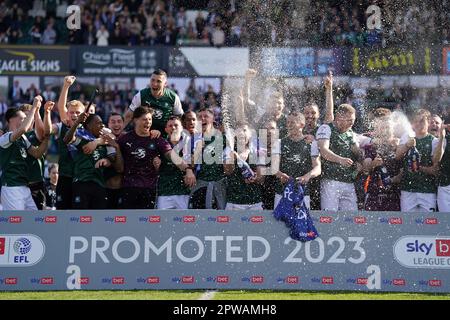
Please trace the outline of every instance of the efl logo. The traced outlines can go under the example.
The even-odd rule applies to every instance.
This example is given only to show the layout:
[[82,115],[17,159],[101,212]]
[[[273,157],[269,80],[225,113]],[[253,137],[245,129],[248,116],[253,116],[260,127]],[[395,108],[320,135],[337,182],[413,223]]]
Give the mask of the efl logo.
[[334,284],[334,278],[332,277],[322,277],[322,279],[321,283],[324,284]]
[[400,224],[402,224],[402,218],[398,217],[393,217],[395,218],[390,218],[389,220],[389,224],[395,225]]
[[148,218],[149,223],[160,223],[161,221],[161,217],[159,216],[149,216],[149,220]]
[[115,216],[114,218],[114,222],[117,223],[126,223],[126,216]]
[[356,216],[358,217],[354,217],[354,223],[357,224],[366,224],[367,220],[366,217],[362,216]]
[[8,285],[17,285],[18,280],[16,279],[18,278],[5,278],[5,284]]
[[181,280],[181,283],[194,283],[195,278],[192,276],[183,276]]
[[55,216],[45,216],[45,220],[44,218],[45,223],[56,223],[57,221],[57,217]]
[[88,285],[90,281],[89,277],[82,277],[78,279],[79,284],[84,285]]
[[51,285],[55,282],[54,281],[52,277],[43,277],[45,278],[41,278],[39,283],[43,285]]
[[262,216],[252,216],[250,219],[251,222],[254,223],[260,223],[264,222],[264,217]]
[[367,285],[367,280],[369,279],[365,278],[357,278],[356,283],[356,284],[361,285]]
[[195,223],[195,216],[183,216],[183,223]]
[[252,276],[251,279],[251,283],[255,283],[259,284],[264,282],[264,277],[262,276]]
[[216,278],[216,282],[219,283],[228,283],[229,281],[229,276],[217,276]]
[[326,216],[321,216],[319,220],[320,223],[332,223],[333,220],[332,217]]
[[5,246],[6,238],[2,237],[0,239],[0,255],[4,255],[5,251]]
[[442,283],[441,280],[429,280],[429,286],[434,287],[441,287]]
[[92,223],[92,216],[80,216],[80,223]]
[[120,285],[125,284],[125,278],[123,277],[113,277],[112,280],[112,284],[116,285]]
[[438,219],[436,218],[426,218],[425,220],[425,224],[429,224],[433,225],[438,224]]
[[436,255],[439,256],[450,256],[450,240],[438,240],[437,238],[436,243]]
[[288,276],[285,281],[286,283],[291,284],[298,284],[299,282],[299,277],[297,276]]
[[230,222],[230,217],[228,216],[218,216],[217,218],[217,222],[220,223],[226,223]]
[[155,276],[150,276],[152,277],[148,277],[146,280],[146,283],[151,284],[158,284],[160,282],[160,278]]
[[9,218],[9,222],[12,223],[21,223],[22,221],[22,217],[20,216],[12,216]]
[[393,285],[398,286],[405,286],[406,284],[406,283],[405,279],[393,279]]

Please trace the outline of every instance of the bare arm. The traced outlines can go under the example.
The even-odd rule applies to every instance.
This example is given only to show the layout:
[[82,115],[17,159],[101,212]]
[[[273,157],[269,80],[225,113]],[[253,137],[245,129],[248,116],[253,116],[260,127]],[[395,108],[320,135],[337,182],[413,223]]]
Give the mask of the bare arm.
[[414,138],[411,138],[406,144],[402,144],[398,146],[396,150],[396,154],[395,159],[398,160],[402,160],[410,148],[414,147],[416,144],[416,142]]
[[328,124],[334,121],[334,111],[333,90],[333,76],[331,72],[331,70],[328,75],[325,79],[326,97],[326,110],[324,119],[324,123]]
[[[441,161],[444,153],[444,144],[446,131],[444,130],[449,126],[442,123],[439,132],[439,138],[435,153],[433,157],[433,164],[436,165]],[[447,143],[450,143],[450,141],[447,141]]]
[[318,144],[321,156],[328,161],[340,164],[344,166],[350,166],[354,163],[351,159],[342,157],[336,154],[332,151],[329,148],[329,142],[331,142],[327,139],[320,139],[319,141],[318,139]]
[[114,170],[119,173],[123,173],[124,169],[124,165],[123,156],[122,156],[120,147],[116,140],[110,135],[106,134],[102,137],[105,141],[105,143],[115,148],[116,152],[115,156],[111,159],[113,163]]
[[65,76],[64,81],[60,94],[57,105],[57,107],[61,121],[62,122],[67,125],[68,116],[67,115],[67,106],[66,108],[68,92],[71,85],[75,82],[76,78],[75,76]]
[[10,142],[12,142],[18,139],[19,138],[26,132],[30,129],[33,123],[36,111],[40,106],[42,102],[42,97],[38,95],[34,98],[33,102],[33,106],[31,110],[27,116],[21,124],[20,127],[13,131],[10,138]]
[[39,147],[32,146],[26,151],[35,158],[38,159],[43,156],[43,155],[47,150],[48,146],[48,142],[49,136],[44,136],[44,137],[39,146]]
[[75,133],[78,127],[78,125],[82,123],[86,120],[89,115],[90,114],[85,112],[81,114],[80,114],[76,121],[66,134],[63,140],[65,144],[69,144],[75,141]]
[[42,140],[45,134],[44,129],[44,124],[41,118],[40,113],[40,108],[37,108],[34,114],[34,125],[36,136],[39,141],[43,141]]

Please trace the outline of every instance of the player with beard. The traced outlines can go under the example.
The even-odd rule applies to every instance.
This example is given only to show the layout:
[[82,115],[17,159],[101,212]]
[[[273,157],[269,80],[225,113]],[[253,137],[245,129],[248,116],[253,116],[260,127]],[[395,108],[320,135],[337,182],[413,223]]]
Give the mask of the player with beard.
[[167,75],[165,71],[158,69],[153,72],[150,79],[150,87],[141,90],[134,96],[128,110],[125,112],[125,128],[133,117],[133,113],[136,108],[140,106],[145,106],[150,107],[154,110],[152,122],[152,129],[159,131],[159,133],[163,133],[167,122],[171,115],[182,115],[183,111],[180,99],[174,91],[166,87],[167,83]]
[[153,162],[156,157],[165,157],[169,159],[182,171],[186,173],[184,179],[187,186],[192,187],[195,183],[195,176],[191,167],[172,151],[170,144],[161,137],[155,138],[151,138],[151,134],[150,129],[152,125],[152,109],[146,107],[138,106],[133,113],[134,130],[125,134],[118,140],[124,161],[123,180],[121,194],[121,203],[120,207],[124,209],[152,209],[155,207],[158,172]]
[[[312,142],[315,138],[318,129],[320,125],[319,122],[320,114],[318,105],[315,103],[309,103],[304,106],[303,111],[306,120],[305,125],[302,131],[305,137],[305,140]],[[324,80],[325,93],[326,99],[326,109],[324,118],[322,124],[328,124],[334,121],[333,81],[333,76],[331,70]],[[320,184],[321,176],[320,176],[311,179],[308,185],[311,203],[311,210],[321,210],[320,201]]]
[[[106,183],[106,188],[108,201],[107,208],[110,209],[117,209],[119,204],[118,202],[120,197],[120,191],[122,183],[122,174],[115,170],[114,166],[109,166],[104,169],[104,175]],[[109,135],[112,140],[118,140],[124,133],[124,119],[122,115],[113,111],[109,116],[107,125],[111,132],[112,133],[105,133],[105,135]]]

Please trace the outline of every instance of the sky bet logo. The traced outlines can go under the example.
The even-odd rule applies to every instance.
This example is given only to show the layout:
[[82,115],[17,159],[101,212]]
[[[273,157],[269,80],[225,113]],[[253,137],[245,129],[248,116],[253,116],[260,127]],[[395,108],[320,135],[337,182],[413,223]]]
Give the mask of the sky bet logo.
[[0,217],[0,223],[21,223],[22,221],[22,217],[20,216],[12,216],[8,218],[6,217]]
[[220,275],[216,276],[210,276],[206,278],[206,282],[213,282],[221,284],[225,283],[229,283],[229,276],[227,275]]
[[394,248],[394,257],[402,266],[417,268],[429,268],[433,269],[438,268],[443,268],[450,269],[450,237],[443,237],[437,238],[433,236],[405,236],[396,241]]
[[[424,255],[429,255],[433,247],[434,243],[428,243],[424,242],[422,243],[418,241],[420,240],[416,240],[416,241],[408,243],[407,244],[407,252],[422,252],[426,254]],[[450,240],[436,240],[435,244],[436,250],[436,256],[450,256]]]
[[262,216],[254,216],[248,217],[244,216],[246,217],[241,217],[241,221],[244,222],[259,223],[263,223],[264,221],[264,217]]
[[208,217],[207,221],[211,222],[224,223],[229,223],[231,220],[229,216],[223,216],[211,217],[212,216]]

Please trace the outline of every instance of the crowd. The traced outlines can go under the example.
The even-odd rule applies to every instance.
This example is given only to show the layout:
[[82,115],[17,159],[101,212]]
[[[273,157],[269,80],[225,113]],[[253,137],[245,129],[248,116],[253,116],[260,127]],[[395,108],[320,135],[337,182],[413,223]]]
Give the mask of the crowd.
[[[175,91],[167,87],[167,74],[157,69],[150,78],[150,86],[135,93],[125,112],[109,112],[105,122],[97,112],[96,100],[85,103],[77,99],[70,99],[70,91],[76,87],[76,77],[65,76],[59,96],[50,95],[55,101],[35,95],[32,103],[8,108],[5,114],[7,129],[0,132],[1,202],[4,210],[53,208],[60,209],[168,209],[207,208],[236,210],[261,209],[273,210],[282,197],[288,184],[296,183],[304,188],[306,205],[315,210],[422,211],[450,211],[450,152],[448,120],[423,108],[416,109],[408,115],[412,126],[401,120],[404,113],[381,107],[375,108],[365,115],[368,125],[361,134],[354,131],[357,109],[336,97],[331,74],[324,78],[324,102],[285,100],[286,93],[275,87],[268,94],[262,115],[257,117],[258,102],[251,88],[257,71],[249,69],[242,87],[229,102],[222,115],[228,121],[219,122],[211,105],[195,109],[186,109]],[[45,156],[51,136],[57,140],[58,164],[48,164],[48,182],[44,180]],[[57,112],[60,120],[56,123],[52,122],[52,112]],[[210,92],[205,100],[212,100]]]
[[[83,0],[68,1],[50,0],[19,1],[1,0],[0,5],[0,43],[23,44],[79,44],[104,46],[111,45],[184,45],[245,46],[259,45],[330,46],[367,46],[427,43],[428,44],[448,44],[450,40],[450,14],[448,10],[450,4],[448,0],[435,0],[426,2],[415,0],[396,0],[392,1],[372,0],[321,1],[253,0],[238,1],[232,0],[187,1],[137,0],[125,0],[105,1]],[[72,4],[79,5],[81,9],[81,29],[69,31],[66,26],[66,8]],[[374,3],[381,8],[381,24],[371,30],[367,28],[367,20],[373,13],[366,13],[367,8]]]

